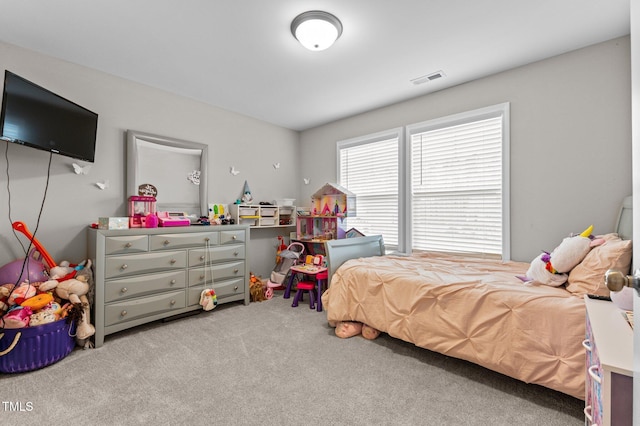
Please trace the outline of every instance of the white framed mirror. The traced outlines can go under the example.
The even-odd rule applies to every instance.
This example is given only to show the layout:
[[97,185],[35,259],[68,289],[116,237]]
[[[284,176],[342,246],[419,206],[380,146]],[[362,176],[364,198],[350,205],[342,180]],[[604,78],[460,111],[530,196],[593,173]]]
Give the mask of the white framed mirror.
[[194,217],[206,216],[208,207],[207,200],[207,180],[208,146],[204,144],[155,135],[136,131],[127,130],[127,202],[130,195],[154,195],[156,199],[156,205],[157,211],[182,212]]

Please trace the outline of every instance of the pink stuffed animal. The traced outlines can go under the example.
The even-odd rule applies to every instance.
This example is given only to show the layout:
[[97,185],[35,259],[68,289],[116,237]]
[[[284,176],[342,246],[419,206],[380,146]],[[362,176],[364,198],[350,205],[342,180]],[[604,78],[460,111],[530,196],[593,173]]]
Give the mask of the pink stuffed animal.
[[14,329],[27,327],[29,323],[32,312],[31,308],[27,307],[17,307],[12,309],[6,314],[2,318],[0,322],[3,328],[10,329]]

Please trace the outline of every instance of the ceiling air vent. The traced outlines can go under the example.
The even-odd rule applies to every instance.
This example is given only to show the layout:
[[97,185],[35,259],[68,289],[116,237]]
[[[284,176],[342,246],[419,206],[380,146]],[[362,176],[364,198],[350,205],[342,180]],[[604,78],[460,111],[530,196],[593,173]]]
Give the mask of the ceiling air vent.
[[438,71],[431,74],[422,76],[414,79],[410,80],[411,83],[415,85],[419,85],[430,81],[436,80],[445,76],[444,72],[442,71]]

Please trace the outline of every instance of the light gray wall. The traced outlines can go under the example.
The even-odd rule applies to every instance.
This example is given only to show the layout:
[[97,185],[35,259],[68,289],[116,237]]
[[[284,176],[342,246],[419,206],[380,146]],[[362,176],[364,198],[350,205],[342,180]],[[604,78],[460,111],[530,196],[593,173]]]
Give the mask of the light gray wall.
[[[88,175],[75,175],[71,164],[79,161],[57,155],[53,156],[49,188],[39,227],[36,236],[57,262],[64,260],[78,262],[86,257],[86,227],[101,216],[127,216],[125,131],[131,129],[200,143],[209,144],[209,202],[230,203],[239,198],[246,179],[256,201],[269,201],[280,198],[295,198],[298,190],[299,133],[149,87],[49,57],[8,44],[0,43],[0,71],[7,69],[75,102],[99,114],[96,159]],[[11,220],[25,222],[30,230],[34,232],[45,185],[49,153],[14,144],[8,144],[8,151],[11,197]],[[9,218],[5,154],[7,143],[0,141],[0,266],[24,256],[12,232]],[[289,229],[257,230],[252,232],[250,268],[257,274],[268,274],[275,263],[276,236],[281,232],[288,236]],[[110,181],[109,189],[99,190],[95,182]],[[231,165],[241,171],[236,177],[229,173]],[[277,162],[282,165],[277,170],[271,165]]]
[[[278,198],[297,198],[297,205],[310,205],[310,195],[326,182],[336,181],[336,141],[502,102],[511,102],[511,170],[512,258],[528,261],[544,249],[551,250],[567,232],[580,231],[593,222],[598,233],[612,231],[619,202],[631,192],[630,60],[628,36],[435,93],[302,132],[296,132],[49,57],[0,42],[0,69],[10,70],[98,113],[99,119],[96,160],[87,176],[73,174],[72,159],[54,155],[49,189],[37,236],[56,260],[79,261],[86,256],[85,228],[100,216],[125,215],[125,131],[131,129],[209,144],[209,202],[232,203],[239,195],[246,178],[256,201]],[[23,220],[33,232],[45,187],[48,153],[12,144],[8,146],[11,195],[11,220]],[[4,155],[5,143],[0,141],[0,266],[24,255],[10,228]],[[276,236],[290,230],[252,230],[250,267],[256,274],[267,275],[275,262]],[[94,183],[109,180],[111,186],[103,192]],[[228,171],[232,165],[242,172],[234,177]],[[310,185],[303,185],[303,176],[311,179]],[[278,161],[282,165],[277,171],[271,166]]]
[[567,233],[580,232],[593,223],[596,233],[612,232],[619,206],[624,197],[631,194],[631,123],[630,48],[629,37],[623,37],[407,101],[301,132],[301,168],[303,177],[312,179],[309,185],[300,184],[302,202],[309,204],[311,194],[326,182],[336,182],[336,141],[369,134],[392,128],[505,102],[511,102],[511,253],[514,260],[529,261],[543,250],[552,250]]

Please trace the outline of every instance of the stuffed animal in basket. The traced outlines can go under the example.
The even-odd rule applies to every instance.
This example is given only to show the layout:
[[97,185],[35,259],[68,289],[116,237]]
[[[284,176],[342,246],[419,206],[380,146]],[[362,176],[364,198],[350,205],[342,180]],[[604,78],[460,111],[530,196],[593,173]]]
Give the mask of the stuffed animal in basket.
[[569,272],[583,260],[592,248],[604,243],[604,239],[594,238],[592,234],[593,228],[592,225],[582,232],[582,233],[564,238],[560,245],[554,249],[551,253],[544,252],[535,258],[531,263],[525,277],[517,277],[529,284],[539,284],[557,287],[563,284],[567,281]]
[[89,338],[95,334],[95,327],[90,322],[90,307],[93,302],[95,287],[93,277],[92,264],[90,259],[83,263],[83,268],[78,271],[75,278],[80,281],[88,284],[89,288],[88,292],[80,297],[83,313],[82,318],[78,325],[76,337],[76,342],[78,346],[85,348],[93,348],[93,343]]
[[11,306],[22,303],[23,301],[32,297],[36,294],[37,290],[36,285],[25,281],[19,285],[11,288],[8,296],[7,303],[10,307]]
[[33,311],[28,307],[24,307],[16,305],[12,308],[4,315],[0,321],[0,326],[3,328],[10,329],[23,328],[29,326],[30,317]]
[[81,263],[78,267],[72,267],[68,261],[63,261],[59,264],[49,269],[49,275],[51,279],[59,280],[65,277],[75,271],[78,270],[84,269],[85,264],[86,262]]
[[56,293],[60,298],[68,300],[72,303],[81,306],[83,310],[82,318],[77,325],[76,335],[77,345],[86,347],[91,345],[87,339],[95,334],[95,327],[89,322],[90,314],[90,306],[87,294],[90,292],[92,280],[91,267],[91,262],[89,259],[84,266],[77,274],[75,278],[71,278],[60,282],[54,279],[49,280],[39,285],[39,291],[48,291],[54,289]]
[[8,302],[8,298],[14,286],[13,284],[5,284],[0,286],[0,315],[3,315],[8,311],[9,307]]

